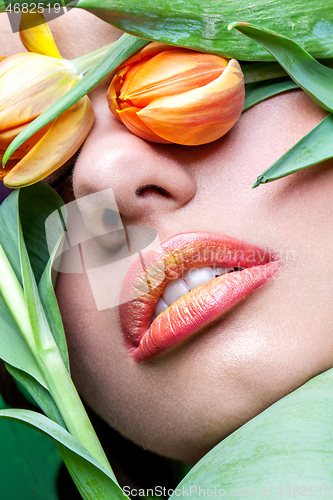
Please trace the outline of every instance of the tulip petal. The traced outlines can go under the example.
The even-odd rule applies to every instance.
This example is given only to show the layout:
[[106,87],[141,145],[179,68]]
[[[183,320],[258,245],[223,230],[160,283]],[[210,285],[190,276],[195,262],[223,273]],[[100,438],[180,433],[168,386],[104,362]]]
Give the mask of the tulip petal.
[[[23,158],[29,151],[42,137],[47,131],[50,127],[52,123],[50,123],[38,131],[20,146],[14,153],[11,157],[11,159],[16,160]],[[0,132],[0,158],[2,158],[5,152],[9,145],[14,139],[29,123],[24,123],[26,124],[9,129]]]
[[218,56],[193,51],[180,48],[176,50],[165,50],[159,53],[147,61],[136,63],[136,71],[131,74],[127,74],[119,97],[123,100],[130,100],[134,106],[141,107],[147,106],[152,100],[160,97],[178,94],[192,89],[196,87],[202,87],[217,79],[228,65],[228,60]]
[[14,166],[4,179],[4,183],[7,187],[16,188],[30,185],[46,177],[59,168],[77,151],[84,141],[93,126],[94,120],[94,112],[92,106],[88,97],[84,97],[62,114],[55,120],[49,130],[21,161]]
[[179,47],[175,45],[171,45],[161,42],[151,42],[140,50],[136,52],[122,63],[118,68],[123,68],[123,67],[148,58],[155,54],[159,53],[160,51],[165,50],[179,49]]
[[25,52],[21,52],[23,53],[17,53],[11,56],[4,58],[0,61],[0,77],[9,70],[13,67],[22,62],[22,60],[26,60],[27,53]]
[[9,160],[4,168],[2,167],[0,167],[0,180],[2,180],[10,171],[15,165],[17,162],[17,160]]
[[[11,57],[0,63],[0,70],[5,70],[0,79],[0,93],[1,97],[0,106],[0,126],[2,130],[14,127],[31,120],[36,117],[49,107],[70,89],[77,77],[77,73],[71,64],[65,61],[38,54],[28,53],[22,53],[18,59],[14,57],[14,61],[9,61]],[[11,63],[15,64],[10,67]]]
[[152,142],[163,143],[170,143],[170,141],[164,139],[155,134],[150,128],[141,121],[137,114],[140,109],[141,108],[129,107],[124,109],[116,112],[120,120],[130,131],[136,135],[141,138]]
[[163,97],[154,101],[138,113],[139,118],[157,135],[167,140],[178,144],[189,145],[198,145],[214,141],[229,131],[239,118],[244,105],[244,78],[240,66],[236,60],[231,60],[219,78],[205,86],[198,88],[173,96]]
[[54,41],[53,37],[43,15],[37,12],[23,12],[21,16],[20,29],[20,37],[22,42],[26,49],[30,52],[41,54],[55,58],[62,59]]

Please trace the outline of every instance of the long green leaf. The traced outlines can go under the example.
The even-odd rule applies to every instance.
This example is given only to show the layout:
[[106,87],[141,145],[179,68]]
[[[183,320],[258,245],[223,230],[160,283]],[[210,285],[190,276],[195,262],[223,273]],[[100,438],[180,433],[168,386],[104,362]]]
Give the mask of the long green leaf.
[[245,89],[245,99],[243,112],[257,104],[273,96],[289,90],[296,89],[300,87],[292,80],[288,78],[289,79],[282,79],[270,80],[256,83],[248,84]]
[[58,247],[61,243],[62,236],[61,236],[56,247],[55,248],[44,271],[41,279],[38,285],[38,290],[41,302],[45,312],[46,318],[55,341],[60,351],[63,360],[68,372],[70,373],[69,359],[66,339],[63,325],[53,285],[53,269],[52,267],[54,258],[56,254]]
[[[278,34],[263,28],[245,23],[237,23],[233,24],[228,28],[234,28],[259,44],[269,51],[290,76],[312,99],[325,109],[329,111],[333,111],[333,69],[327,67],[321,64],[317,61],[299,45],[294,41],[282,35],[281,29]],[[332,13],[333,9],[331,5]]]
[[277,62],[264,62],[260,63],[242,63],[241,66],[244,76],[245,84],[249,84],[266,80],[271,80],[276,78],[285,77],[287,76],[286,72],[283,69]]
[[[31,351],[25,341],[18,326],[12,316],[2,296],[0,294],[0,356],[6,363],[27,373],[41,384],[45,389],[47,386],[45,379]],[[0,207],[0,243],[3,248],[19,282],[22,284],[22,279],[20,266],[18,232],[18,225],[19,211],[18,207],[19,199],[19,191],[15,191],[4,201]]]
[[330,1],[324,0],[283,0],[276,1],[266,0],[253,0],[249,3],[243,0],[204,0],[197,1],[189,0],[169,0],[161,2],[153,0],[80,0],[73,0],[73,6],[85,9],[120,29],[131,34],[144,38],[192,48],[242,60],[273,60],[270,55],[251,41],[244,41],[236,33],[228,34],[227,27],[229,23],[240,21],[254,22],[280,32],[284,35],[293,38],[315,57],[332,57],[333,42],[332,38],[333,14]]
[[60,414],[48,390],[47,390],[26,373],[20,370],[9,365],[6,365],[6,367],[9,372],[28,392],[33,399],[48,417],[60,425],[64,428],[66,427]]
[[217,496],[234,497],[268,497],[276,500],[290,496],[307,496],[317,498],[331,495],[333,491],[333,476],[332,472],[333,454],[333,428],[332,424],[333,402],[333,368],[315,377],[292,393],[281,399],[237,430],[219,444],[195,465],[176,489],[172,499],[190,496],[192,500],[203,498],[205,489],[207,497],[212,495],[216,487]]
[[101,59],[97,65],[93,68],[75,85],[63,96],[55,103],[25,128],[12,142],[5,153],[3,159],[4,166],[15,150],[36,132],[52,121],[63,112],[68,109],[91,90],[109,74],[113,71],[125,60],[131,55],[146,45],[149,41],[140,39],[127,35],[123,35],[120,39],[116,41],[110,49]]
[[38,283],[50,258],[50,254],[58,243],[58,241],[62,234],[62,230],[55,224],[50,228],[48,242],[46,238],[45,221],[49,215],[56,210],[61,208],[64,204],[60,196],[49,186],[42,181],[27,188],[24,188],[17,191],[19,198],[18,203],[19,215],[21,223],[24,239],[32,267],[37,283]]
[[25,423],[51,438],[56,443],[63,458],[83,498],[89,500],[124,500],[128,499],[121,489],[115,482],[109,472],[103,468],[100,464],[74,437],[53,421],[40,414],[26,410],[2,410],[0,413],[0,418],[8,418]]
[[253,187],[257,187],[258,185],[278,179],[300,170],[319,163],[333,157],[333,114],[331,113],[290,149],[262,174],[257,179]]
[[43,375],[39,367],[28,346],[24,340],[18,327],[11,315],[3,299],[0,294],[0,358],[10,365],[25,372],[35,379],[39,384],[46,389],[47,385]]
[[[56,482],[62,460],[58,450],[54,442],[50,439],[34,429],[30,428],[22,423],[7,419],[2,419],[0,425],[0,435],[1,449],[0,460],[1,482],[1,499],[6,500],[59,500],[56,490]],[[7,407],[0,396],[0,409],[5,409]]]
[[[45,222],[49,215],[63,206],[63,201],[55,191],[49,186],[41,182],[15,192],[18,197],[18,205],[19,213],[16,217],[20,217],[24,240],[28,253],[34,275],[38,284],[38,290],[50,329],[60,351],[65,364],[69,372],[69,366],[68,353],[65,335],[59,310],[54,292],[52,280],[52,264],[54,256],[63,235],[63,227],[49,219],[48,230],[48,237],[46,238]],[[12,205],[9,210],[5,211],[5,218],[11,217],[14,211]],[[18,227],[16,222],[16,230],[18,235]]]

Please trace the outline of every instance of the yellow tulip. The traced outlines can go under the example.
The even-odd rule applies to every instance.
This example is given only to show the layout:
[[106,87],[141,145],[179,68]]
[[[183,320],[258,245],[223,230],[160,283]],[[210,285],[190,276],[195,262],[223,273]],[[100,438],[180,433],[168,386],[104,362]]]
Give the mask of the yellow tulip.
[[[2,158],[11,141],[33,120],[60,98],[79,80],[80,76],[72,64],[68,61],[61,58],[50,31],[41,14],[22,13],[20,34],[22,43],[29,52],[23,52],[3,59],[0,63],[0,157]],[[15,188],[30,185],[46,177],[64,164],[82,145],[94,122],[94,114],[89,98],[86,96],[25,142],[12,156],[5,169],[0,168],[0,177],[8,187]]]
[[239,118],[244,106],[245,87],[243,74],[239,64],[235,59],[230,60],[214,55],[201,53],[186,49],[169,46],[165,44],[153,42],[129,59],[118,70],[112,81],[107,94],[109,108],[128,129],[139,137],[150,141],[162,143],[174,143],[186,145],[197,145],[212,142],[227,133]]

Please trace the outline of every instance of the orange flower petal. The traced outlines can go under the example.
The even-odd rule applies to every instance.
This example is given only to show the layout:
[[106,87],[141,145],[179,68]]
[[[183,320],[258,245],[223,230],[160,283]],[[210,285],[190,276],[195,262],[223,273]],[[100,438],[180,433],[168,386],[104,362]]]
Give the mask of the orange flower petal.
[[219,78],[205,86],[198,88],[173,96],[164,97],[157,99],[137,113],[140,119],[157,135],[167,140],[178,144],[189,145],[198,145],[214,141],[226,133],[237,121],[242,111],[244,104],[244,78],[239,63],[235,60],[231,60]]
[[117,112],[119,118],[130,131],[141,138],[152,142],[165,143],[169,143],[169,141],[163,139],[157,135],[146,125],[141,121],[137,114],[140,108],[129,107],[125,109]]
[[15,165],[17,162],[17,160],[9,160],[6,164],[5,168],[3,168],[0,164],[0,180],[2,180],[10,171]]
[[125,100],[129,100],[134,106],[141,107],[147,106],[152,100],[160,97],[178,94],[192,89],[196,87],[202,87],[215,80],[219,77],[228,64],[228,60],[219,56],[205,54],[186,49],[179,49],[175,50],[165,50],[156,55],[149,60],[136,64],[136,70],[133,74],[127,73],[124,84],[121,90],[120,99]]
[[77,151],[84,141],[93,126],[94,120],[94,114],[92,106],[88,98],[85,96],[56,119],[48,131],[23,159],[16,164],[4,179],[4,183],[7,187],[16,188],[30,185],[46,177],[59,168]]
[[[73,81],[77,76],[75,69],[66,61],[53,58],[37,54],[26,53],[21,55],[13,61],[9,61],[10,57],[0,64],[0,68],[5,70],[0,79],[0,93],[1,97],[0,106],[0,127],[2,130],[14,127],[31,120],[40,114],[71,88]],[[10,63],[15,64],[9,68]]]
[[161,42],[151,42],[140,50],[131,56],[122,63],[118,68],[118,69],[144,59],[150,58],[153,55],[163,50],[168,50],[179,49],[179,46],[174,46]]
[[20,26],[20,37],[22,42],[26,49],[30,52],[41,54],[55,58],[62,59],[54,41],[53,37],[43,15],[37,12],[28,12],[23,14],[22,12]]

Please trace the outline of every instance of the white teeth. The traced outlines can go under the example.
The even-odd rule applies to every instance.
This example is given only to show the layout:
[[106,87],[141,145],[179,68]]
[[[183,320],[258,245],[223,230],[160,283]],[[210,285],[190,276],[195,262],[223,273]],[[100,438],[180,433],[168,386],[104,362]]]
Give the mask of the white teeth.
[[185,281],[179,278],[175,280],[168,282],[163,292],[162,297],[167,305],[170,305],[184,295],[190,291],[190,290]]
[[230,272],[234,270],[234,268],[217,267],[210,267],[205,267],[188,269],[183,275],[183,279],[180,278],[172,281],[169,281],[166,286],[161,297],[156,304],[152,321],[160,314],[181,297],[186,294],[191,290],[217,277]]
[[215,269],[215,276],[219,276],[229,272],[230,270],[230,268],[218,267],[216,268]]
[[195,268],[189,269],[184,273],[183,277],[190,290],[191,290],[215,278],[215,273],[212,267],[205,267],[201,268]]
[[154,316],[158,316],[161,313],[166,309],[168,308],[168,304],[162,299],[164,298],[160,298],[157,303],[155,307],[154,314]]

